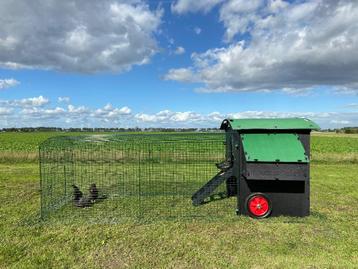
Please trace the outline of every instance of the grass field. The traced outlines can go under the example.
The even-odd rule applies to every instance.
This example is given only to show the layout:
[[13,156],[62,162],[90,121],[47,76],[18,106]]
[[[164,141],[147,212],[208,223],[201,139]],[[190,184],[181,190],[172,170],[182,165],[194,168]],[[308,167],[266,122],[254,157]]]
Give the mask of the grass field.
[[183,221],[158,221],[146,224],[130,222],[115,225],[74,223],[66,226],[60,221],[42,222],[38,220],[40,198],[37,144],[55,133],[0,133],[0,268],[191,268],[358,268],[358,135],[314,134],[312,140],[311,187],[311,216],[304,218],[280,217],[258,221],[245,217],[238,217],[233,213],[220,219],[207,220],[199,219]]

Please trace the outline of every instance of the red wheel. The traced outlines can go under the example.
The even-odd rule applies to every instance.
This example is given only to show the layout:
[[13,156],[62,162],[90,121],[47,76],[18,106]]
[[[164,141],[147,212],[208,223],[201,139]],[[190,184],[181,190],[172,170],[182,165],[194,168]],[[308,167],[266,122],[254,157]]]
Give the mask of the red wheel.
[[268,216],[271,212],[271,203],[267,196],[261,193],[254,193],[249,196],[248,196],[246,204],[249,215],[254,218],[264,218]]

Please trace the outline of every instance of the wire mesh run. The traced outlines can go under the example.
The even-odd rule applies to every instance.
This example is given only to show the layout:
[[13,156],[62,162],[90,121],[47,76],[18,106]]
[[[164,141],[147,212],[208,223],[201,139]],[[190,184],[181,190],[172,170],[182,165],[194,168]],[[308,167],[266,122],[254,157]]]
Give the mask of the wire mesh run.
[[45,219],[56,219],[62,221],[75,221],[115,223],[130,220],[142,220],[203,217],[220,217],[234,213],[235,199],[226,199],[226,187],[223,183],[210,198],[203,205],[193,206],[191,198],[193,194],[218,172],[215,164],[225,160],[224,134],[209,134],[197,133],[199,134],[131,135],[100,135],[77,137],[59,137],[51,138],[43,143],[40,148],[41,194],[41,216]]

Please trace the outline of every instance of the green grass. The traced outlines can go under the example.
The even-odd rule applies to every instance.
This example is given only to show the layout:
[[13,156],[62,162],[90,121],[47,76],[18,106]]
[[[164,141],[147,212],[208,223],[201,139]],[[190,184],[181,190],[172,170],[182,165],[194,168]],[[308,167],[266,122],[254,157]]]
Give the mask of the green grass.
[[78,136],[86,133],[79,133],[57,132],[47,132],[25,133],[5,132],[0,134],[0,163],[28,162],[36,162],[38,159],[38,148],[40,143],[51,137],[58,136]]
[[[160,221],[141,223],[130,221],[113,225],[107,224],[88,224],[81,222],[64,225],[60,219],[43,222],[38,220],[40,200],[38,165],[36,159],[23,161],[7,159],[0,163],[0,268],[186,268],[357,268],[358,260],[358,180],[358,166],[355,157],[358,152],[358,140],[356,136],[338,136],[314,135],[312,142],[311,187],[311,216],[304,218],[283,217],[271,218],[259,221],[244,217],[238,217],[233,213],[219,219],[205,220],[206,219]],[[26,151],[26,141],[20,133],[12,137],[9,133],[6,140],[0,133],[1,147],[12,150],[7,143],[11,141],[18,152]],[[42,134],[32,134],[27,137],[32,148],[46,137]]]

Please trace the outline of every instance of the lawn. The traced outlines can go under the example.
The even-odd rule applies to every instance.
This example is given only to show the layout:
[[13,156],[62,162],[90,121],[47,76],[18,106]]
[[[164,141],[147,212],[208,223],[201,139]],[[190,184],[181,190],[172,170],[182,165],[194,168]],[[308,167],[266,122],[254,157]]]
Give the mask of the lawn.
[[234,212],[220,219],[197,219],[182,221],[164,220],[147,223],[126,222],[119,224],[99,224],[73,223],[65,225],[59,220],[43,222],[38,219],[40,202],[39,171],[37,160],[37,144],[53,134],[49,133],[11,134],[0,134],[0,268],[191,268],[357,268],[358,260],[358,155],[358,136],[314,134],[312,142],[311,187],[311,216],[304,218],[283,217],[273,218],[258,221],[245,217],[237,217]]

